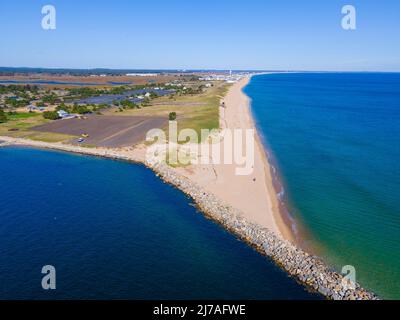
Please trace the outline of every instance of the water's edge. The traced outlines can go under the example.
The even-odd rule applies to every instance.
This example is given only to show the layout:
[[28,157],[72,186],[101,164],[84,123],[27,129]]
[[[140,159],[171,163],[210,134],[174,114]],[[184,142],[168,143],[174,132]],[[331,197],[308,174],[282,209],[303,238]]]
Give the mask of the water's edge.
[[130,157],[113,152],[108,152],[99,150],[52,143],[45,143],[16,138],[0,137],[0,139],[10,145],[25,146],[46,149],[51,149],[75,153],[131,162],[144,165],[151,170],[163,181],[177,188],[190,197],[206,217],[221,225],[233,234],[254,248],[263,255],[267,256],[294,278],[309,289],[320,293],[329,299],[342,300],[351,300],[355,299],[370,300],[379,299],[375,294],[364,289],[358,284],[348,285],[345,278],[326,264],[318,257],[309,254],[287,241],[282,239],[269,230],[246,220],[240,211],[225,204],[216,197],[185,177],[181,176],[164,164],[153,164],[145,162],[138,158]]

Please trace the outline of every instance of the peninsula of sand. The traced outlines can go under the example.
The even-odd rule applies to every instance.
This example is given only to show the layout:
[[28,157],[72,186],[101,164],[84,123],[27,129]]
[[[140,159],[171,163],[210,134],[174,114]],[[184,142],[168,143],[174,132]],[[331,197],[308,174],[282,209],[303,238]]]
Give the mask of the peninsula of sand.
[[[279,211],[278,200],[277,195],[274,189],[270,166],[263,146],[256,132],[255,137],[254,155],[246,155],[249,156],[254,156],[254,166],[251,175],[236,175],[237,164],[216,164],[196,165],[194,166],[177,168],[178,172],[196,183],[219,198],[233,207],[239,209],[249,221],[256,223],[289,240],[294,240],[290,227],[286,225]],[[256,130],[250,109],[250,99],[244,94],[243,89],[250,81],[250,77],[245,77],[233,85],[221,102],[220,111],[220,128],[229,130],[242,129],[242,130],[251,129]],[[222,139],[222,149],[224,148]],[[245,150],[244,145],[241,150]]]
[[[209,218],[219,223],[231,232],[251,245],[261,253],[268,256],[291,275],[311,289],[319,292],[330,299],[376,299],[377,297],[357,284],[346,282],[342,275],[334,271],[319,258],[311,255],[300,249],[293,243],[294,238],[291,231],[280,214],[278,197],[274,189],[270,165],[263,146],[257,134],[254,152],[254,169],[250,175],[239,176],[235,172],[236,165],[222,164],[204,164],[173,168],[162,163],[151,163],[146,160],[146,146],[142,144],[134,147],[114,148],[88,148],[62,143],[50,143],[10,137],[0,137],[0,146],[11,145],[18,145],[57,150],[129,161],[143,164],[150,168],[164,181],[178,188],[192,198],[202,212]],[[250,110],[250,99],[244,94],[243,89],[248,83],[250,78],[246,77],[231,86],[230,90],[221,102],[220,113],[220,129],[256,129]]]

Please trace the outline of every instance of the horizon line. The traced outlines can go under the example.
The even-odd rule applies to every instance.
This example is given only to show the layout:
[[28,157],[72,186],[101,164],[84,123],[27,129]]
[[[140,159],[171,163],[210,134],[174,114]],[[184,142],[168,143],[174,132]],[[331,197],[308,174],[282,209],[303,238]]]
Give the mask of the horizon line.
[[345,70],[341,69],[335,70],[328,70],[320,69],[322,70],[299,69],[240,69],[218,68],[192,68],[188,69],[182,68],[119,68],[97,67],[87,67],[83,68],[69,67],[37,67],[17,66],[19,67],[0,66],[0,71],[6,69],[31,69],[50,70],[54,70],[91,71],[102,71],[100,70],[109,71],[138,71],[171,72],[171,71],[178,72],[210,72],[221,71],[248,72],[295,72],[336,73],[368,73],[372,72],[381,73],[399,73],[400,70],[378,70],[380,69],[372,70]]

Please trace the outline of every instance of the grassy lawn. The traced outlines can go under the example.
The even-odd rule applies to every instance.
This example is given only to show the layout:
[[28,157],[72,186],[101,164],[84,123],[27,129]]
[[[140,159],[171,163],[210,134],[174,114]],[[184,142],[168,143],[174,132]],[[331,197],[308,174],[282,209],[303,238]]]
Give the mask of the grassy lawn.
[[201,129],[219,129],[219,112],[220,100],[225,96],[230,86],[224,82],[214,83],[214,87],[208,88],[205,93],[194,95],[188,95],[176,96],[172,99],[168,96],[157,98],[152,101],[150,106],[144,107],[142,109],[126,110],[122,112],[115,112],[115,109],[110,109],[103,114],[114,115],[122,115],[153,116],[161,116],[167,118],[170,112],[176,112],[179,130],[188,128],[193,129],[200,135]]
[[[172,97],[168,96],[160,97],[152,100],[150,105],[139,109],[125,110],[122,112],[116,112],[116,107],[102,112],[105,115],[132,116],[160,116],[168,119],[169,113],[176,112],[178,124],[178,130],[187,129],[194,129],[198,134],[200,138],[201,129],[219,129],[219,111],[220,101],[225,95],[229,89],[230,85],[224,82],[214,82],[214,86],[206,89],[203,93],[191,95],[176,95]],[[0,125],[0,135],[24,138],[40,141],[51,142],[65,142],[78,137],[60,134],[41,132],[30,130],[33,127],[47,123],[51,120],[46,120],[38,113],[21,112],[13,115],[7,115],[9,121]]]
[[50,142],[62,142],[66,141],[71,140],[78,137],[76,137],[57,133],[37,132],[30,132],[26,138],[29,139],[37,141]]
[[8,121],[5,123],[0,124],[0,136],[7,136],[19,138],[23,138],[47,142],[61,142],[69,140],[76,137],[60,134],[50,133],[46,133],[30,130],[30,128],[43,124],[47,123],[49,120],[44,119],[41,114],[35,113],[19,113],[15,115],[7,115]]
[[20,120],[32,118],[40,116],[40,115],[36,113],[22,112],[23,113],[11,114],[12,115],[7,114],[7,117],[10,121],[15,120]]

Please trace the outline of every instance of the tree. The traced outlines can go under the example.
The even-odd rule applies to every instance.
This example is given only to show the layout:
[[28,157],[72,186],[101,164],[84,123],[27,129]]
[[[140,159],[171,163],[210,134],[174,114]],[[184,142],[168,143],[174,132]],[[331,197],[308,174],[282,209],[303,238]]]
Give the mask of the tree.
[[0,123],[4,123],[7,122],[8,119],[4,111],[5,110],[0,109]]
[[150,92],[150,98],[153,99],[157,98],[160,96],[158,94],[154,92]]
[[74,104],[73,109],[72,107],[72,112],[75,113],[82,114],[86,114],[91,112],[88,107],[84,105],[80,105]]
[[177,117],[177,116],[176,112],[172,112],[170,113],[169,114],[169,121],[175,121]]
[[56,120],[60,118],[57,112],[55,111],[46,111],[44,112],[43,113],[43,118],[45,119],[52,120]]

